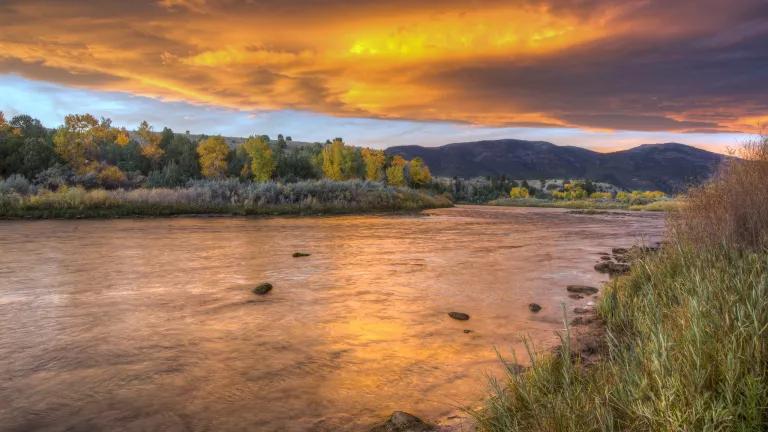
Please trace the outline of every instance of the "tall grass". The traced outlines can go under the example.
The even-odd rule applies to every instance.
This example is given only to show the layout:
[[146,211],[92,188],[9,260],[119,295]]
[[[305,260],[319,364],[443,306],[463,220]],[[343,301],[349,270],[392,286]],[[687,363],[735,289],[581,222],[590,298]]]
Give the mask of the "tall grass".
[[164,188],[124,190],[85,189],[81,187],[62,187],[55,191],[44,189],[32,194],[24,195],[13,192],[0,195],[0,217],[101,217],[128,215],[161,215],[210,213],[253,214],[302,214],[413,210],[451,205],[446,199],[406,188],[395,188],[378,183],[355,180],[340,182],[321,180],[286,184],[274,183],[243,183],[236,180],[196,181],[183,188]]
[[678,212],[671,213],[669,242],[665,248],[634,263],[631,275],[615,280],[606,287],[599,305],[599,315],[604,322],[603,359],[585,368],[579,354],[571,352],[569,334],[563,335],[565,347],[556,355],[531,355],[532,367],[522,374],[510,373],[504,384],[492,383],[492,394],[483,410],[477,414],[482,431],[768,431],[768,258],[766,236],[768,221],[766,202],[766,191],[754,191],[768,183],[768,141],[763,139],[747,146],[746,159],[730,161],[712,182],[691,191],[689,199]]

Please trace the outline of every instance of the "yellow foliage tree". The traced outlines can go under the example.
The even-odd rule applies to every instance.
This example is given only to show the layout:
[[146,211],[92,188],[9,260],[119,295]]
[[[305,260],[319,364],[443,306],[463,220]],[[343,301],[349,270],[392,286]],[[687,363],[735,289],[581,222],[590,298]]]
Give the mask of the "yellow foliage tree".
[[361,152],[366,172],[366,180],[375,181],[381,180],[383,174],[383,170],[386,160],[386,156],[383,150],[375,150],[367,148],[363,148]]
[[152,162],[153,166],[157,165],[164,154],[164,150],[160,147],[161,135],[153,131],[151,126],[146,121],[142,121],[137,131],[137,133],[142,150],[142,154]]
[[249,156],[251,161],[251,171],[253,176],[256,181],[264,182],[270,180],[276,168],[276,162],[273,156],[273,152],[265,136],[261,136],[257,137],[251,136],[244,142],[243,147]]
[[428,167],[423,161],[420,157],[416,157],[408,163],[409,171],[411,182],[415,187],[420,187],[425,185],[429,183],[432,179],[430,171]]
[[523,187],[513,187],[510,191],[510,198],[516,199],[519,198],[528,198],[529,196],[529,191],[527,188]]
[[70,114],[65,117],[64,125],[60,126],[54,134],[53,139],[54,148],[57,154],[69,164],[75,170],[82,173],[89,165],[89,158],[96,150],[96,142],[97,130],[99,123],[95,117],[89,114]]
[[222,136],[215,136],[207,138],[201,142],[197,148],[201,173],[206,177],[211,178],[224,177],[227,169],[227,157],[229,153],[229,148]]
[[397,155],[393,157],[390,166],[386,170],[387,183],[394,186],[406,186],[405,171],[406,161],[401,155]]
[[323,157],[322,167],[323,173],[326,178],[337,181],[343,180],[344,178],[342,167],[344,163],[344,154],[345,146],[341,138],[336,138],[329,144],[325,145],[322,151],[322,159]]
[[129,134],[125,128],[120,128],[122,129],[118,130],[116,135],[115,142],[118,146],[123,147],[127,145],[130,141],[130,139]]

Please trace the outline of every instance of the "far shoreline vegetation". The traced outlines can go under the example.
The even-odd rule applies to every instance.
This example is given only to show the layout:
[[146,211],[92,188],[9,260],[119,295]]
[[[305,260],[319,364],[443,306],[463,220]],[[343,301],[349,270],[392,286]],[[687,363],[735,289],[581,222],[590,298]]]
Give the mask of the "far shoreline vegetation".
[[341,138],[319,143],[292,144],[291,137],[252,136],[233,144],[220,136],[193,136],[188,133],[178,134],[167,128],[158,133],[145,121],[134,131],[113,127],[110,120],[87,114],[66,115],[64,124],[53,130],[44,127],[38,120],[26,115],[15,116],[8,122],[0,112],[0,218],[93,218],[198,214],[245,215],[333,214],[412,211],[453,205],[448,198],[431,190],[432,177],[428,167],[418,157],[409,161],[399,156],[387,156],[384,151],[346,145]]
[[434,177],[423,160],[417,156],[410,160],[378,150],[347,145],[341,138],[313,143],[294,143],[290,136],[280,135],[274,140],[265,135],[254,135],[244,139],[177,133],[166,127],[158,133],[145,121],[135,131],[114,127],[110,119],[86,114],[67,115],[63,125],[51,130],[29,115],[18,115],[7,121],[0,111],[0,218],[94,218],[196,214],[247,215],[330,214],[411,211],[462,204],[487,204],[501,206],[554,207],[581,209],[674,210],[679,204],[660,191],[625,191],[611,184],[574,179],[514,180],[503,175],[467,179]]

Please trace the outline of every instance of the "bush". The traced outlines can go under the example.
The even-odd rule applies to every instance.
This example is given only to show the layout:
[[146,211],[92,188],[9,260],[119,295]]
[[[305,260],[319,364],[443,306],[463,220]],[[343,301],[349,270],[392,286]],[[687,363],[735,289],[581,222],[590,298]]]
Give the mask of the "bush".
[[509,194],[511,199],[512,198],[514,199],[518,198],[528,198],[529,196],[529,191],[527,188],[521,187],[512,187]]
[[34,192],[35,190],[34,186],[23,176],[18,174],[13,174],[4,180],[0,180],[0,194],[8,194],[15,193],[21,195],[26,195]]

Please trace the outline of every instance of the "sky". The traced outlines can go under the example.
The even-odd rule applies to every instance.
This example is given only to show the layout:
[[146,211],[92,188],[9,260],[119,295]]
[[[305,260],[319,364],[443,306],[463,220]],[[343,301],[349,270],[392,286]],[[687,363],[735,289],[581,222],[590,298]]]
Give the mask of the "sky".
[[321,141],[341,135],[350,144],[377,147],[406,144],[437,145],[453,142],[508,138],[540,140],[610,151],[645,143],[676,141],[721,152],[739,145],[768,121],[768,3],[762,0],[628,0],[466,0],[382,1],[310,0],[134,0],[130,2],[83,0],[5,0],[0,3],[0,109],[8,116],[27,112],[52,127],[60,124],[67,113],[86,112],[111,118],[117,126],[135,127],[142,120],[179,131],[236,136],[283,133],[298,141]]

